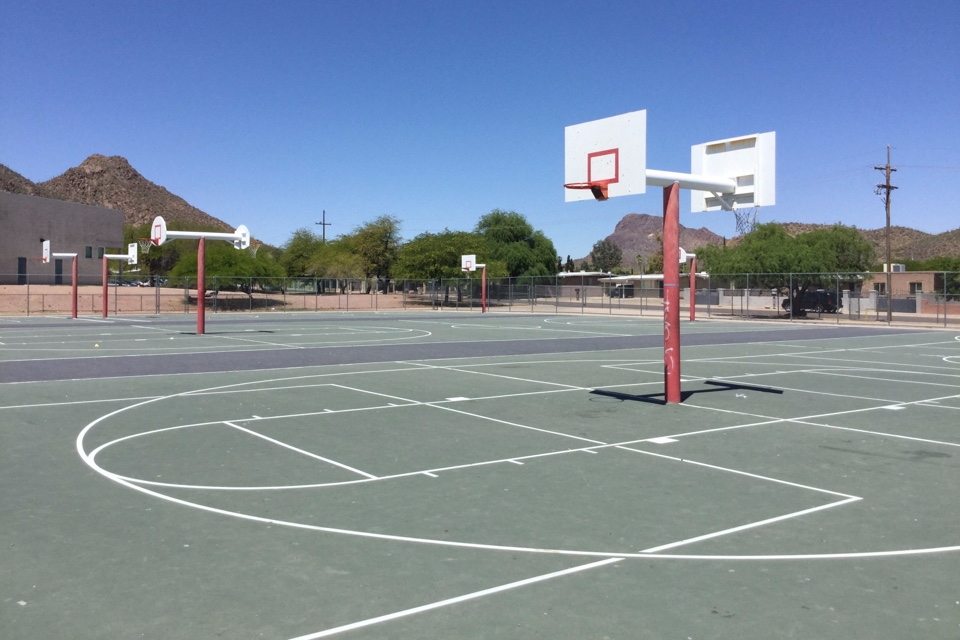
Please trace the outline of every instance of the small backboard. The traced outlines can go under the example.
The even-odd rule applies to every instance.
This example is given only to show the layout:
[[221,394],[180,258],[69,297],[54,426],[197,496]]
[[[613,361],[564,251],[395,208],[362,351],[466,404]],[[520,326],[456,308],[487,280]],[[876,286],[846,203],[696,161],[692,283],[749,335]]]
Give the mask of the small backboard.
[[49,263],[51,256],[50,241],[45,239],[42,243],[42,255],[41,259],[43,263]]
[[[596,199],[646,193],[646,110],[641,110],[565,127],[565,185],[570,185],[565,190],[565,202]],[[595,189],[586,188],[582,185],[593,185]],[[596,196],[602,188],[603,197]]]
[[130,243],[128,245],[127,257],[128,255],[127,261],[129,265],[136,265],[138,261],[138,242]]
[[160,216],[156,216],[152,225],[151,235],[154,245],[159,246],[166,242],[167,238],[167,230],[165,220]]
[[775,131],[715,141],[691,146],[691,174],[734,179],[737,184],[735,193],[722,196],[703,191],[691,190],[691,211],[700,212],[742,207],[769,206],[775,204]]
[[475,254],[469,255],[461,255],[461,270],[471,272],[476,270],[477,263]]

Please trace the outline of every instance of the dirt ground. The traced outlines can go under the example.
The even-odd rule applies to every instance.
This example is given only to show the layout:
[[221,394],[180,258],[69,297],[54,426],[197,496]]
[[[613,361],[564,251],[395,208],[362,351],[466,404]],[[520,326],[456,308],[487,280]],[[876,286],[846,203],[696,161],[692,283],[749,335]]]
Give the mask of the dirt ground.
[[[206,306],[208,311],[219,312],[321,310],[374,310],[400,308],[404,306],[403,294],[329,293],[323,295],[255,292],[251,295],[241,292],[221,292],[215,295],[207,291]],[[153,314],[158,313],[184,313],[196,309],[196,290],[142,287],[122,287],[110,286],[107,295],[109,313]],[[0,285],[0,315],[14,316],[19,315],[72,313],[72,290],[70,285]],[[77,292],[77,308],[80,315],[102,314],[102,286],[80,286]]]

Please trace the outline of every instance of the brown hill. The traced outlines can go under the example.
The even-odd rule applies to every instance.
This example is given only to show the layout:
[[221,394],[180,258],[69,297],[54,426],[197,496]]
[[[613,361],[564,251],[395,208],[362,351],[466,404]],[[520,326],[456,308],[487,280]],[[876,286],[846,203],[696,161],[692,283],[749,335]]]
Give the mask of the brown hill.
[[43,196],[43,189],[23,176],[3,165],[0,165],[0,191],[26,195]]
[[[960,229],[934,235],[906,227],[892,226],[891,231],[891,254],[893,263],[942,257],[960,257]],[[616,226],[614,232],[605,238],[620,247],[623,254],[622,266],[628,269],[636,269],[636,255],[642,255],[645,260],[660,249],[656,239],[662,228],[662,217],[632,213],[626,215]],[[721,244],[725,239],[705,228],[690,229],[680,225],[680,244],[686,251],[693,251],[709,243]],[[873,230],[858,230],[864,238],[875,247],[876,263],[884,262],[886,230],[882,228]],[[789,235],[793,236],[819,229],[828,229],[834,225],[789,222],[781,224]],[[740,236],[727,240],[732,244],[739,242]]]
[[[645,261],[660,249],[657,237],[662,231],[663,221],[661,216],[631,213],[624,216],[616,226],[614,232],[604,239],[619,246],[623,255],[621,266],[627,269],[638,269],[637,255],[642,255]],[[693,229],[680,225],[680,245],[686,250],[692,252],[709,243],[719,244],[723,242],[723,237],[705,228]]]
[[217,231],[232,231],[234,227],[194,207],[178,196],[146,179],[133,168],[124,157],[116,156],[104,156],[96,154],[90,156],[79,165],[50,180],[40,183],[34,183],[0,164],[0,190],[8,191],[122,210],[126,224],[141,225],[150,224],[155,216],[163,216],[168,224],[195,228],[200,227]]
[[[926,260],[937,257],[960,257],[960,229],[938,234],[931,234],[901,226],[891,226],[890,234],[891,254],[891,262],[917,261]],[[885,260],[886,248],[886,228],[869,230],[858,229],[861,235],[875,247],[876,262],[881,263]],[[789,235],[793,236],[817,229],[829,228],[833,225],[798,223],[781,223]]]

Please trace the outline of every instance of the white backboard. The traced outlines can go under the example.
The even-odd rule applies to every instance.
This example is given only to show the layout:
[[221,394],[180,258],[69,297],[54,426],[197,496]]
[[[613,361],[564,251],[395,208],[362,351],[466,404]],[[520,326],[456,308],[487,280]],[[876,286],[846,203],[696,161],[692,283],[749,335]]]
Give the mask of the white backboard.
[[251,241],[250,233],[247,227],[241,224],[235,231],[237,238],[233,242],[234,248],[239,250],[249,248]]
[[151,238],[156,246],[164,244],[167,239],[167,230],[165,221],[162,216],[157,216],[153,221],[151,233]]
[[42,244],[42,263],[49,263],[51,257],[50,240],[44,240]]
[[[606,185],[609,197],[639,194],[644,193],[646,188],[646,110],[642,110],[565,127],[565,164],[564,183],[598,183]],[[565,189],[565,202],[595,199],[590,189]]]
[[[733,179],[737,181],[736,193],[722,197],[726,202],[736,207],[770,206],[775,204],[775,176],[776,172],[775,153],[775,132],[766,132],[694,145],[691,149],[691,174]],[[719,210],[725,208],[719,197],[708,192],[693,190],[691,194],[691,211],[698,212]]]
[[476,257],[473,253],[470,255],[461,255],[461,271],[475,271],[477,266]]

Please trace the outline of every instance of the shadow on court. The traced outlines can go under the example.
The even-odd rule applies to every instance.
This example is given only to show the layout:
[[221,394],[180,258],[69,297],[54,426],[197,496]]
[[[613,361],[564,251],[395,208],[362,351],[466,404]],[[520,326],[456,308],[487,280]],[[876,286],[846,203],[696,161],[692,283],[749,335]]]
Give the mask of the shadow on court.
[[[681,391],[681,402],[685,401],[695,395],[724,391],[749,391],[779,395],[783,395],[783,390],[757,386],[732,383],[710,380],[705,380],[704,384],[713,386],[718,388],[713,388]],[[593,395],[617,399],[623,401],[633,401],[661,405],[667,405],[664,392],[645,394],[630,394],[600,389],[589,392]]]

